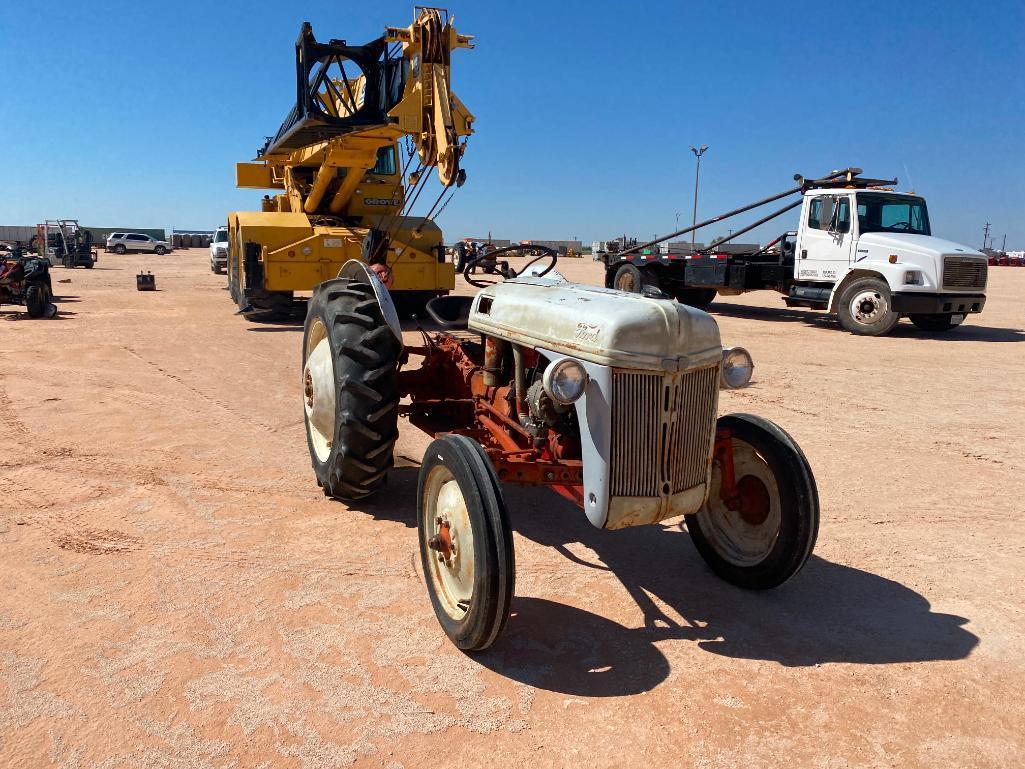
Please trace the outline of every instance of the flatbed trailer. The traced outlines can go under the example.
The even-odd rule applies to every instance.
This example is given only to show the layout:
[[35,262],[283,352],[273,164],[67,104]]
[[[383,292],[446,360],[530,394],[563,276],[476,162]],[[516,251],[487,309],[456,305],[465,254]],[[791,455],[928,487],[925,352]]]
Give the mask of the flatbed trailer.
[[[786,304],[835,312],[845,329],[857,334],[880,335],[892,330],[903,315],[924,331],[948,331],[984,308],[987,276],[987,257],[971,248],[932,236],[924,199],[911,193],[894,192],[895,180],[861,178],[861,169],[848,168],[811,181],[796,175],[797,186],[668,235],[600,256],[605,266],[605,286],[623,291],[665,293],[690,306],[706,307],[719,295],[737,295],[754,290],[772,290],[782,294]],[[702,248],[662,253],[656,245],[792,195],[801,196],[782,208]],[[765,246],[742,250],[726,247],[727,242],[800,206],[799,229],[785,232]]]

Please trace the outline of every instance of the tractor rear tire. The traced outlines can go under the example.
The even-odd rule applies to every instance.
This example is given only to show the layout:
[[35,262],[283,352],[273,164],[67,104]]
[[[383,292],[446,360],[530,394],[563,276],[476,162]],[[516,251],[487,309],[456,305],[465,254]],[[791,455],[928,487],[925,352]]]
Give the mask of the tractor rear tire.
[[676,296],[678,302],[696,308],[704,308],[710,305],[717,297],[717,291],[712,288],[687,288],[679,291]]
[[367,497],[380,487],[393,463],[393,448],[398,435],[397,426],[399,397],[397,376],[402,346],[388,324],[371,286],[346,279],[333,279],[317,285],[308,304],[303,347],[303,383],[306,432],[313,468],[325,495],[350,500]]
[[26,287],[25,299],[26,309],[29,317],[34,319],[44,317],[49,303],[49,292],[44,284],[33,284]]

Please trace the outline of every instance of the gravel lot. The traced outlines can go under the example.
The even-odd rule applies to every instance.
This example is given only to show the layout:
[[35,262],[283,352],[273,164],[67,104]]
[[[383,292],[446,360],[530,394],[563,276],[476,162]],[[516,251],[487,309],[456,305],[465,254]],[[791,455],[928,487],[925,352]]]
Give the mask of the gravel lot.
[[[28,321],[19,308],[0,307],[0,761],[3,767],[514,767],[1011,767],[1025,764],[1025,618],[1021,604],[1025,570],[1025,345],[1025,269],[993,268],[987,309],[947,336],[928,338],[905,321],[890,338],[858,339],[818,312],[785,309],[777,294],[753,294],[714,305],[725,342],[747,346],[758,366],[750,389],[723,395],[722,411],[750,411],[777,421],[801,443],[817,475],[824,516],[816,554],[796,580],[770,594],[748,594],[724,584],[706,569],[679,523],[620,532],[598,532],[569,504],[544,491],[508,488],[507,499],[517,536],[517,598],[506,636],[485,655],[466,657],[449,645],[435,621],[419,572],[414,522],[416,464],[429,440],[405,424],[389,486],[373,500],[349,506],[323,498],[309,467],[300,400],[300,325],[254,325],[239,317],[202,250],[161,257],[103,255],[94,271],[53,269],[61,314],[55,321]],[[581,280],[601,280],[591,261],[566,259],[564,272]],[[133,275],[143,266],[157,274],[158,293],[135,292]]]

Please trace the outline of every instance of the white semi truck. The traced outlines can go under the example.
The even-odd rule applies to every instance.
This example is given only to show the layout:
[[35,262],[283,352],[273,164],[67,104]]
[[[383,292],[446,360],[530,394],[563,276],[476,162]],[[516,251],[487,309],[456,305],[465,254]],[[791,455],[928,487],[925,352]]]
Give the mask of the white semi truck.
[[[896,180],[862,179],[860,169],[849,168],[812,181],[796,175],[799,186],[657,240],[604,255],[607,287],[639,292],[656,289],[692,306],[706,307],[719,295],[737,295],[748,291],[769,289],[782,293],[788,306],[804,306],[836,313],[843,327],[852,333],[873,336],[889,333],[905,315],[920,329],[930,332],[944,332],[962,323],[968,314],[981,312],[986,302],[987,257],[973,248],[933,236],[925,199],[914,194],[893,191]],[[650,246],[799,192],[800,199],[748,226],[693,252],[661,254]],[[724,253],[722,244],[799,206],[801,213],[797,231],[788,231],[764,248],[738,253]]]

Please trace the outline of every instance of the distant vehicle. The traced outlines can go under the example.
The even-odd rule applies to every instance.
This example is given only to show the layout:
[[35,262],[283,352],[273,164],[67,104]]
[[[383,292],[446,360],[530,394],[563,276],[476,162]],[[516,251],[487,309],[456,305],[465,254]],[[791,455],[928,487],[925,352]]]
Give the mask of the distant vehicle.
[[36,234],[30,241],[30,250],[34,250],[52,266],[59,263],[66,268],[81,266],[92,268],[97,259],[93,244],[91,233],[80,226],[77,220],[67,219],[56,219],[37,225]]
[[124,254],[128,252],[152,252],[162,256],[172,249],[165,240],[158,240],[148,235],[135,233],[127,233],[115,232],[107,239],[106,250],[119,254]]
[[997,264],[1001,266],[1009,266],[1010,262],[1009,256],[1005,253],[1000,253],[997,258]]
[[988,266],[998,266],[998,255],[995,253],[990,253],[988,256]]
[[4,250],[0,251],[0,303],[20,304],[25,306],[30,318],[55,317],[58,308],[52,303],[52,285],[49,273],[50,262],[46,257],[26,254],[19,248],[12,249],[5,245]]
[[[662,292],[692,306],[705,307],[719,296],[736,296],[749,291],[770,290],[782,293],[787,307],[808,307],[836,314],[842,327],[853,334],[877,336],[891,332],[905,315],[923,332],[940,333],[957,327],[971,314],[982,312],[986,301],[987,256],[970,247],[933,236],[925,199],[913,194],[893,191],[896,180],[862,178],[861,169],[847,168],[815,180],[796,175],[797,186],[655,240],[605,255],[606,287],[638,293]],[[660,242],[692,232],[775,201],[798,193],[801,197],[753,224],[687,253],[645,253]],[[723,247],[730,239],[800,206],[799,230],[786,232],[762,249],[756,245],[739,251]]]
[[216,232],[210,245],[210,263],[211,271],[217,274],[221,274],[226,271],[228,255],[229,240],[227,227],[219,227]]

